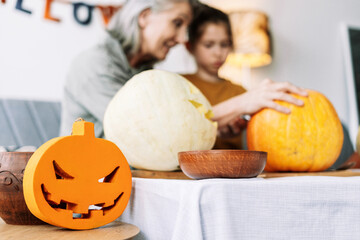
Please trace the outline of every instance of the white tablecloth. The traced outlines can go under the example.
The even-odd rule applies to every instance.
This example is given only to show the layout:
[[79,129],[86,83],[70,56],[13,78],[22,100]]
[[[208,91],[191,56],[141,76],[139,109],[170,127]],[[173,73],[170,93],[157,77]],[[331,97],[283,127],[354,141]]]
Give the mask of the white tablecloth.
[[235,239],[334,239],[360,239],[360,177],[287,177],[268,179],[257,178],[249,179],[220,179],[198,180],[173,180],[133,178],[132,196],[127,208],[119,220],[137,225],[141,231],[137,239],[175,240],[198,239],[214,239],[218,240]]

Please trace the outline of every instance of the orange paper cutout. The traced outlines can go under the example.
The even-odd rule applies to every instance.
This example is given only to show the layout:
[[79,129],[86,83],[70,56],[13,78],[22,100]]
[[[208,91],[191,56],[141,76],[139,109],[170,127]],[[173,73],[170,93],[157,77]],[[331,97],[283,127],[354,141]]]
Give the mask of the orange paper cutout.
[[44,14],[44,18],[47,19],[58,22],[60,22],[60,19],[56,18],[51,16],[51,4],[52,4],[54,0],[46,0],[45,10]]
[[110,223],[120,216],[126,207],[130,197],[132,182],[131,171],[126,159],[118,147],[113,143],[104,139],[95,138],[93,123],[81,121],[74,123],[72,136],[54,138],[42,145],[31,157],[26,167],[23,181],[24,195],[27,206],[36,217],[50,224],[71,229],[92,229]]
[[97,6],[95,7],[99,8],[102,14],[103,20],[105,24],[105,26],[107,26],[109,22],[112,17],[121,7],[122,6]]

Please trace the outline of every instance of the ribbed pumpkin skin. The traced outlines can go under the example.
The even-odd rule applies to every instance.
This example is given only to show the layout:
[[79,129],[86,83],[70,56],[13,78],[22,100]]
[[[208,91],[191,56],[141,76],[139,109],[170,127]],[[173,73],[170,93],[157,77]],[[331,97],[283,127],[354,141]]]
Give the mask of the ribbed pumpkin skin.
[[113,142],[121,149],[130,165],[138,169],[161,171],[171,171],[179,169],[178,152],[196,150],[208,150],[212,148],[216,140],[217,128],[217,123],[210,120],[212,108],[205,96],[189,81],[177,74],[159,70],[148,70],[135,75],[121,88],[108,105],[104,118],[104,132],[107,139]]
[[308,90],[309,97],[303,97],[296,95],[293,96],[304,101],[304,106],[300,107],[287,103],[278,101],[278,103],[292,110],[290,115],[284,114],[271,109],[264,109],[254,115],[249,122],[247,130],[248,149],[268,152],[268,157],[265,171],[287,171],[308,172],[323,171],[330,167],[336,160],[340,154],[343,142],[343,131],[341,123],[334,108],[328,99],[320,93],[312,90]]

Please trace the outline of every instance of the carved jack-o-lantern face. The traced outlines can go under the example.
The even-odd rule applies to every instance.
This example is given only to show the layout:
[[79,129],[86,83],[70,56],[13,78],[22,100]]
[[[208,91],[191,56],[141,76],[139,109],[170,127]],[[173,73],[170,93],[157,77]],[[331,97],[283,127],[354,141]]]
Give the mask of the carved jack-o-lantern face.
[[95,138],[93,124],[88,122],[81,121],[74,123],[72,136],[55,138],[45,143],[33,154],[26,167],[24,175],[24,194],[26,203],[33,214],[44,221],[57,226],[75,229],[89,229],[104,225],[118,218],[124,210],[130,197],[132,181],[130,168],[124,156],[117,146],[111,142],[103,139]]

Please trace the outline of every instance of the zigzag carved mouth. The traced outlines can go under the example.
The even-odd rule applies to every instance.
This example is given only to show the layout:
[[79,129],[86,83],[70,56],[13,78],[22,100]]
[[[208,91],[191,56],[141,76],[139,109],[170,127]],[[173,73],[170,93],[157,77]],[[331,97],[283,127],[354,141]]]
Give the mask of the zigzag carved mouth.
[[72,203],[64,200],[60,200],[60,203],[58,204],[50,200],[49,197],[51,194],[47,192],[46,188],[45,187],[43,183],[41,186],[43,194],[44,197],[50,206],[57,211],[62,212],[67,212],[71,211],[73,215],[73,219],[85,219],[89,218],[93,215],[100,215],[104,216],[109,211],[117,205],[124,193],[125,192],[121,192],[116,199],[115,199],[113,204],[105,206],[105,203],[99,203],[92,205],[91,204],[88,208],[88,212],[86,213],[79,213],[75,211],[77,205],[76,203]]

